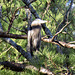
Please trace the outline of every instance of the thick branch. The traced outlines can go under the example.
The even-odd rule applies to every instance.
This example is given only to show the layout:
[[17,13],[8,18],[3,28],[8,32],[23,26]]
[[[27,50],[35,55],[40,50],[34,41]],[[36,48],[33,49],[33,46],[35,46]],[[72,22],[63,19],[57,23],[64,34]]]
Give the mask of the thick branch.
[[4,66],[5,67],[1,69],[7,68],[5,69],[9,69],[13,71],[19,71],[17,72],[22,71],[25,69],[25,65],[18,63],[6,61],[2,62],[0,62],[0,64]]
[[1,32],[0,30],[0,37],[3,38],[8,38],[21,39],[27,39],[27,35],[23,35],[11,34],[10,33],[8,34],[4,32]]
[[26,69],[32,69],[39,72],[40,73],[50,75],[54,75],[51,71],[42,67],[39,69],[36,67],[32,65],[22,64],[24,63],[18,63],[6,61],[2,62],[0,62],[0,64],[4,66],[4,68],[9,69],[13,71],[15,71],[20,72],[25,70]]

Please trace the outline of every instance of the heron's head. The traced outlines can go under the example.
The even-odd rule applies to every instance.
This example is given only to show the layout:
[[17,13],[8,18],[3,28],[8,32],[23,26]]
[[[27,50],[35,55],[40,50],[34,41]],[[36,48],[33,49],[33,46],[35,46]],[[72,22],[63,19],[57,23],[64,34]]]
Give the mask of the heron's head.
[[35,26],[39,25],[42,26],[40,25],[47,22],[47,21],[39,19],[35,19],[31,24],[31,26]]

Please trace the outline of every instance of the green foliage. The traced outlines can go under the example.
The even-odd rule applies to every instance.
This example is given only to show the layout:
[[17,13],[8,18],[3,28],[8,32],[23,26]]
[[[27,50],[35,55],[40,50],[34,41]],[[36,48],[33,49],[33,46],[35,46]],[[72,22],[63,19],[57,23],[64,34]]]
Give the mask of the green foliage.
[[[64,72],[63,71],[67,72],[66,63],[68,63],[68,66],[69,70],[74,72],[75,70],[75,50],[66,48],[62,48],[63,52],[63,54],[57,53],[57,49],[56,45],[43,42],[42,41],[40,51],[37,55],[39,59],[39,65],[37,64],[34,65],[38,68],[40,68],[42,66],[49,69],[54,73],[57,75],[61,75],[59,74]],[[48,21],[48,23],[46,23],[46,25],[50,30],[53,36],[54,35],[55,35],[57,27],[58,27],[58,23],[60,26],[60,24],[63,20],[65,13],[66,9],[68,9],[68,7],[66,7],[66,3],[70,0],[53,0],[55,1],[53,4],[52,0],[37,0],[37,1],[32,3],[33,8],[34,8],[40,17],[41,18]],[[6,22],[2,20],[1,23],[4,31],[7,31],[8,30],[9,22],[10,23],[9,19],[11,19],[12,15],[18,7],[21,7],[26,5],[21,1],[23,0],[9,0],[11,1],[5,0],[0,0],[0,4],[2,5],[2,19],[6,20],[8,23],[6,23]],[[7,60],[11,61],[20,62],[25,62],[26,60],[15,48],[11,47],[12,46],[6,43],[0,39],[0,61],[9,61]],[[67,42],[74,41],[74,37],[73,32],[75,29],[75,10],[74,7],[71,11],[69,16],[68,17],[68,21],[71,21],[70,25],[69,25],[64,29],[62,33],[58,35],[58,40],[64,41]],[[12,25],[13,26],[16,28],[20,28],[18,29],[22,30],[24,25],[25,27],[28,23],[27,21],[23,21],[23,20],[26,16],[26,13],[24,8],[20,9],[16,12],[16,15],[18,15],[14,21]],[[30,70],[27,70],[27,69],[23,72],[15,72],[8,69],[9,70],[4,69],[0,71],[0,75],[38,75],[38,72],[33,70],[34,69]],[[25,38],[24,40],[20,39],[11,39],[19,45],[25,50],[26,50],[27,42],[27,41]],[[17,34],[22,34],[26,35],[25,34],[17,30],[12,27],[10,31],[10,33]],[[47,11],[46,9],[49,2],[50,4],[50,6]],[[42,29],[42,35],[45,35],[45,33]],[[3,66],[0,66],[0,70],[1,69]],[[67,33],[64,34],[65,30]],[[35,19],[34,16],[33,19]],[[20,12],[19,14],[17,13]],[[35,52],[34,53],[35,55]]]
[[4,56],[8,50],[5,51],[0,53],[0,57],[1,59],[3,55]]
[[27,70],[24,72],[16,72],[9,70],[7,70],[3,69],[5,70],[0,70],[0,75],[37,75],[38,73],[37,71],[35,74],[35,71]]

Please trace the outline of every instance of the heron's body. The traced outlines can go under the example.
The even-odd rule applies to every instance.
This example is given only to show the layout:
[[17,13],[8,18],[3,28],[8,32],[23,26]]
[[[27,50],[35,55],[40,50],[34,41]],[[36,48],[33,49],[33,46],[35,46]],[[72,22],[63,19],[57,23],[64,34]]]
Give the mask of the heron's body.
[[30,30],[28,32],[28,46],[32,56],[33,56],[33,50],[36,50],[34,51],[39,50],[41,42],[41,24],[47,22],[39,19],[37,19],[33,21],[31,25]]

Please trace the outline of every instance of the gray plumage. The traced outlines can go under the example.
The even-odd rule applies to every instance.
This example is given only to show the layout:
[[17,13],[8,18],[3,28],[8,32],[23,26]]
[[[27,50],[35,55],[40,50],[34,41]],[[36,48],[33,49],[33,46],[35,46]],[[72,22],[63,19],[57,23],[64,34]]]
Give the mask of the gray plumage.
[[31,24],[30,28],[28,32],[28,49],[33,57],[33,51],[39,50],[41,42],[41,24],[46,23],[44,22],[48,22],[40,19],[35,19]]

